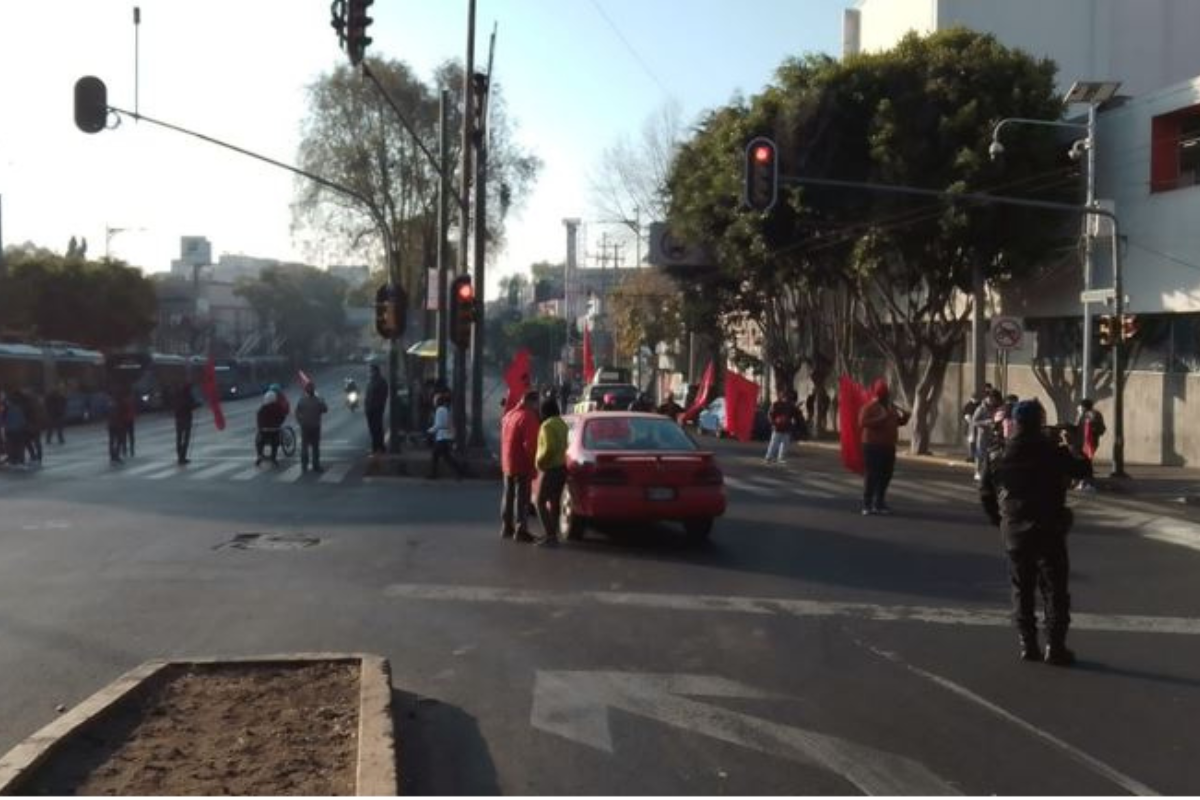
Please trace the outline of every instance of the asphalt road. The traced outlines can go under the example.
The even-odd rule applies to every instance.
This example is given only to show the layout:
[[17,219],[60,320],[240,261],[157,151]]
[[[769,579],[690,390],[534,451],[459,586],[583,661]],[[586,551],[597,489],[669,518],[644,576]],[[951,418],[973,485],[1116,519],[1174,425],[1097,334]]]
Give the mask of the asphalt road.
[[[1083,497],[1072,539],[1075,669],[1021,663],[1005,614],[1008,589],[997,531],[985,525],[966,472],[903,463],[892,493],[895,518],[860,517],[857,485],[828,452],[804,450],[782,468],[761,465],[758,448],[712,442],[729,477],[730,508],[707,547],[692,547],[669,525],[591,534],[581,543],[545,550],[499,540],[498,487],[489,483],[363,477],[366,424],[335,401],[325,429],[326,474],[302,476],[294,465],[254,469],[250,448],[253,401],[229,404],[231,426],[220,435],[202,415],[191,466],[174,466],[170,420],[148,416],[139,420],[137,456],[110,468],[99,428],[69,429],[67,445],[48,448],[44,469],[26,474],[0,473],[0,752],[7,749],[132,666],[150,658],[324,650],[377,652],[392,661],[405,789],[409,793],[687,794],[1108,794],[1200,792],[1194,721],[1200,710],[1200,552],[1134,535],[1108,500]],[[279,537],[264,548],[230,546],[244,533]]]

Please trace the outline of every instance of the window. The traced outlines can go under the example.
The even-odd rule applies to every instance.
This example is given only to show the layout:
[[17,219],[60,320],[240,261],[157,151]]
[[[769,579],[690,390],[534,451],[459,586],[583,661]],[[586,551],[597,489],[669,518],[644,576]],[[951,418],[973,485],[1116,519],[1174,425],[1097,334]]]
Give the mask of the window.
[[1151,191],[1157,193],[1195,185],[1200,177],[1200,106],[1194,106],[1153,118],[1152,125]]

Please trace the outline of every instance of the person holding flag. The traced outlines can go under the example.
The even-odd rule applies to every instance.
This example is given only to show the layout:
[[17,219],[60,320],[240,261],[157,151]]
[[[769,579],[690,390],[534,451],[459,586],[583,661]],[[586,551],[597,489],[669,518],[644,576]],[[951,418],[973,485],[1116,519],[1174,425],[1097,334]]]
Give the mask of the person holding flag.
[[886,503],[886,492],[894,471],[899,426],[906,424],[909,418],[909,412],[894,405],[891,400],[889,386],[881,377],[872,385],[869,399],[859,413],[858,426],[861,431],[862,455],[865,470],[863,515],[889,515],[893,512]]

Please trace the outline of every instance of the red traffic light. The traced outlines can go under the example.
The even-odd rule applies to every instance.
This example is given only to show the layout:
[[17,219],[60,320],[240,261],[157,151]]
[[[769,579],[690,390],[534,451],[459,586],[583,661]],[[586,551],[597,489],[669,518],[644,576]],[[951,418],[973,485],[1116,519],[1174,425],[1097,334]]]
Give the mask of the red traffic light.
[[469,282],[463,282],[458,285],[456,291],[459,301],[464,302],[469,302],[473,300],[474,294],[473,285]]
[[767,145],[758,145],[753,150],[753,157],[756,162],[760,164],[767,164],[773,159],[774,155],[773,149]]

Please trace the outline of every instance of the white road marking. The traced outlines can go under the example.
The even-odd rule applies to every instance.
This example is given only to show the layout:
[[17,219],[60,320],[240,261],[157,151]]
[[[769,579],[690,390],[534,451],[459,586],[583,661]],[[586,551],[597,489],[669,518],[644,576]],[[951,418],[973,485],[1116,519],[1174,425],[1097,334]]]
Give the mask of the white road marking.
[[240,468],[244,463],[239,461],[231,462],[227,462],[218,463],[195,471],[187,471],[187,477],[192,480],[207,480]]
[[[904,622],[973,627],[1011,627],[1008,610],[995,609],[888,605],[764,597],[615,592],[595,591],[569,592],[428,584],[393,584],[384,589],[385,596],[399,599],[551,607],[582,607],[589,606],[630,607],[672,611],[729,613],[820,618],[838,617],[873,622]],[[1181,617],[1072,613],[1072,629],[1106,632],[1200,636],[1200,618]]]
[[689,699],[683,695],[769,699],[769,695],[748,686],[714,676],[607,672],[537,671],[530,724],[542,730],[610,753],[614,751],[607,715],[610,707],[763,753],[826,768],[850,782],[868,795],[956,795],[960,792],[919,763],[908,758],[816,732],[782,724]]
[[726,475],[724,479],[725,485],[735,490],[764,496],[768,495],[777,494],[774,490],[737,478]]
[[121,477],[134,476],[140,475],[162,469],[164,466],[164,462],[151,462],[146,464],[141,464],[128,468],[124,468],[113,474]]
[[347,475],[354,465],[353,462],[346,461],[332,464],[326,468],[326,472],[319,479],[321,483],[338,483],[345,479]]
[[253,480],[263,473],[263,468],[260,466],[253,466],[244,471],[231,476],[230,479],[234,481],[242,481]]
[[1037,727],[965,688],[947,679],[908,663],[893,652],[884,651],[858,641],[859,645],[881,657],[979,706],[1061,751],[1090,770],[1113,782],[1130,793],[1139,796],[1157,796],[1159,793],[1137,780],[1124,774],[1049,733]]
[[174,462],[170,467],[159,472],[150,473],[140,476],[147,480],[161,480],[176,476],[182,472],[184,467]]
[[278,475],[276,479],[277,482],[294,482],[298,480],[303,473],[301,464],[294,464]]

